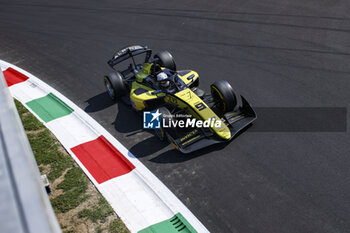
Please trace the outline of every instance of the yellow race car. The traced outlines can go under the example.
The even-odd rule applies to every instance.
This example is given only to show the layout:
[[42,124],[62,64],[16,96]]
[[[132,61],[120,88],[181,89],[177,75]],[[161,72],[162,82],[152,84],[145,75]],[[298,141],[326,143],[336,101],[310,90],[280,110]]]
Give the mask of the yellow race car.
[[[116,52],[108,63],[115,71],[104,76],[104,83],[108,94],[114,101],[121,99],[128,103],[137,111],[141,111],[145,114],[153,114],[152,121],[158,120],[157,125],[149,124],[155,131],[160,140],[167,140],[177,149],[184,153],[189,153],[213,144],[228,142],[239,132],[252,123],[257,117],[255,112],[243,96],[238,99],[230,84],[224,80],[215,81],[211,86],[211,93],[206,93],[198,88],[199,82],[199,76],[197,72],[190,70],[176,70],[176,64],[172,55],[167,51],[160,51],[152,57],[152,50],[145,46],[134,45],[126,47]],[[126,69],[115,69],[115,65],[130,59],[131,61]],[[142,62],[135,62],[141,58]]]

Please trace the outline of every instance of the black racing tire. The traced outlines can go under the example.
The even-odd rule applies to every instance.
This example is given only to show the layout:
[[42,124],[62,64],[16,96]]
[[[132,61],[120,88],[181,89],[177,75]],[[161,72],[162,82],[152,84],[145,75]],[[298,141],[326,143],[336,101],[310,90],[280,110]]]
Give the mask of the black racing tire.
[[113,101],[115,101],[127,93],[127,89],[124,83],[122,74],[118,72],[114,72],[109,74],[104,77],[104,83],[108,94]]
[[173,57],[169,51],[162,51],[155,54],[154,58],[158,59],[157,63],[161,66],[171,70],[174,71],[176,71],[176,65],[175,61]]
[[164,118],[167,122],[167,126],[168,125],[170,124],[168,122],[172,120],[171,112],[170,112],[168,108],[164,107],[161,107],[157,109],[160,111],[158,112],[162,113],[161,117],[160,121],[161,120],[160,128],[159,129],[155,129],[155,132],[158,137],[161,141],[165,141],[167,138],[166,134],[167,134],[170,129],[166,128],[163,128],[163,127],[162,123]]
[[213,97],[215,102],[217,103],[216,105],[223,114],[228,112],[233,111],[237,104],[237,99],[232,87],[231,86],[226,80],[218,80],[220,81],[215,81],[211,86],[211,93]]

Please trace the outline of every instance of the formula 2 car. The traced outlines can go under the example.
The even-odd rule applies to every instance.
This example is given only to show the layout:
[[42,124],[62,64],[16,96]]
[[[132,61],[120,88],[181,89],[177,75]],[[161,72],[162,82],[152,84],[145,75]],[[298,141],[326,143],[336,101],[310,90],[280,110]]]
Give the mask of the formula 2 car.
[[[175,120],[174,116],[183,116],[201,121],[212,120],[220,123],[206,127],[198,127],[198,125],[184,128],[172,127],[166,128],[163,124],[159,128],[155,129],[156,135],[162,140],[168,140],[175,148],[184,153],[189,153],[213,144],[228,142],[239,132],[248,126],[257,118],[256,114],[246,99],[241,96],[238,99],[230,84],[224,80],[215,81],[211,86],[211,93],[206,93],[202,90],[198,88],[199,80],[199,75],[195,71],[189,70],[176,71],[176,64],[172,55],[167,51],[163,51],[156,54],[152,57],[152,50],[145,46],[134,45],[126,47],[116,52],[108,62],[109,66],[115,71],[104,76],[104,83],[108,94],[112,100],[122,99],[128,103],[137,111],[142,111],[157,110],[157,111],[164,122],[170,122]],[[115,66],[128,59],[132,59],[129,65],[126,69],[115,69]],[[140,57],[146,56],[140,65],[134,60]],[[160,72],[165,78],[159,81]],[[166,89],[162,84],[167,84]]]

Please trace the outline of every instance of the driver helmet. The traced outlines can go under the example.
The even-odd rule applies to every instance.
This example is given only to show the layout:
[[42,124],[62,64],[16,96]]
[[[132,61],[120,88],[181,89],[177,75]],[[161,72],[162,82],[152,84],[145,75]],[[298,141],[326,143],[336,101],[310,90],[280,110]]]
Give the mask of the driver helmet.
[[168,87],[170,83],[169,80],[164,80],[168,78],[167,74],[163,72],[160,72],[157,76],[157,80],[163,88],[164,87]]

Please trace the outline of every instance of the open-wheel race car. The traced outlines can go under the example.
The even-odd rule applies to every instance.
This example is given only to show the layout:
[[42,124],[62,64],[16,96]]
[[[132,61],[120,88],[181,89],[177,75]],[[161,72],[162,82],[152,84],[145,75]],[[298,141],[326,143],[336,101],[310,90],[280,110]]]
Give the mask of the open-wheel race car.
[[[122,99],[133,107],[136,111],[152,111],[156,110],[163,122],[167,122],[168,125],[176,125],[171,123],[178,116],[188,118],[190,123],[196,121],[208,121],[215,122],[215,124],[210,124],[206,127],[200,124],[189,124],[189,127],[165,127],[167,124],[161,124],[155,131],[156,135],[162,140],[167,140],[177,149],[184,153],[189,153],[213,144],[228,142],[237,134],[253,122],[257,117],[255,112],[245,98],[241,96],[237,97],[230,84],[224,80],[215,81],[210,87],[211,93],[206,93],[198,88],[199,82],[199,75],[195,71],[189,70],[176,70],[176,64],[172,55],[167,51],[163,51],[156,53],[152,58],[152,50],[145,46],[134,45],[126,47],[116,52],[108,63],[115,71],[104,76],[104,83],[108,94],[112,100]],[[129,67],[123,69],[115,69],[116,65],[128,59],[130,59]],[[144,56],[144,60],[139,64],[135,61],[135,57]]]

